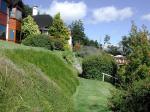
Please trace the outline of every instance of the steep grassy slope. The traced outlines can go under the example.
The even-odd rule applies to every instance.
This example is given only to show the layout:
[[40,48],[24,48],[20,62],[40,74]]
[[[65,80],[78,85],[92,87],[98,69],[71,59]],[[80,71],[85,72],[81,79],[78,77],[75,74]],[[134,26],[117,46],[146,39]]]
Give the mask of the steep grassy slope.
[[102,82],[94,80],[84,79],[80,78],[79,81],[80,79],[80,86],[79,86],[76,94],[74,95],[74,99],[76,112],[109,112],[107,105],[108,101],[108,98],[111,97],[111,90],[114,89],[115,89],[111,84],[104,82]]
[[78,81],[76,77],[76,73],[59,57],[53,53],[49,51],[39,48],[33,48],[22,46],[11,43],[4,42],[0,41],[0,112],[56,112],[73,112],[73,105],[72,96],[76,89],[77,84],[78,86]]

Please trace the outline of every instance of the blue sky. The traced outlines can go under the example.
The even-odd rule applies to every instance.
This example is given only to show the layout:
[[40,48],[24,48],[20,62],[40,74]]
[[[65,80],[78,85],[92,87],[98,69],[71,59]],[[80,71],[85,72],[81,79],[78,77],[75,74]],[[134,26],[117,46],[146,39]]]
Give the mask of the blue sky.
[[98,42],[103,42],[103,40],[106,34],[110,35],[111,37],[111,43],[114,44],[118,43],[122,38],[122,36],[126,35],[130,32],[131,23],[132,19],[139,27],[143,25],[144,23],[147,27],[149,31],[150,29],[150,1],[148,0],[81,0],[31,0],[24,0],[25,3],[30,5],[31,6],[37,5],[39,8],[40,13],[45,13],[49,14],[53,16],[54,15],[58,12],[60,12],[62,17],[67,24],[71,23],[71,21],[78,19],[82,19],[84,23],[86,33],[89,38],[94,40],[98,40]]

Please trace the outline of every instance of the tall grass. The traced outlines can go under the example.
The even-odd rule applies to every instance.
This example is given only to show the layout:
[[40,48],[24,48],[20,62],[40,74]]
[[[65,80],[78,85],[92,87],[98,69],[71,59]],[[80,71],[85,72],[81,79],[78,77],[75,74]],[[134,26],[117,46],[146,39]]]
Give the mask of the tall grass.
[[[13,43],[14,48],[16,49],[11,49],[11,44],[10,42],[10,47],[6,46],[8,48],[2,48],[0,51],[1,57],[5,57],[4,58],[0,58],[0,112],[74,112],[73,107],[72,96],[76,89],[77,84],[78,86],[78,81],[76,77],[76,74],[69,65],[65,64],[63,60],[53,53],[50,52],[45,50],[35,50],[34,48],[30,48],[24,49],[24,45],[21,49],[18,49],[19,45],[18,44],[16,48]],[[1,42],[0,43],[2,46]]]

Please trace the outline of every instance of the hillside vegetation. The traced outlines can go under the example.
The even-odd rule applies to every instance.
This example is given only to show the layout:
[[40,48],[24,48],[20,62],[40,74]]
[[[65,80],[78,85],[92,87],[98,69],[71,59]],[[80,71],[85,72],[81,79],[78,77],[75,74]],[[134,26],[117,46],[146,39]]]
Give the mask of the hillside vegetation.
[[59,57],[53,52],[48,51],[41,48],[33,48],[6,42],[0,41],[0,112],[56,112],[73,112],[73,103],[72,96],[75,91],[78,84],[76,73],[70,66],[65,63],[63,59]]

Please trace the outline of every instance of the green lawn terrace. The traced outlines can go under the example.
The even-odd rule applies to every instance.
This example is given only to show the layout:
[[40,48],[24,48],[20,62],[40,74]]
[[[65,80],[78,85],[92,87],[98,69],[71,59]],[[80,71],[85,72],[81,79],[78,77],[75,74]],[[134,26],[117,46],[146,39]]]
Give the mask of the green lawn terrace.
[[78,84],[77,75],[73,68],[66,63],[65,62],[62,58],[53,52],[53,53],[50,51],[42,48],[26,47],[26,46],[13,43],[12,42],[0,41],[0,88],[3,88],[2,89],[1,93],[3,97],[0,97],[2,102],[0,105],[0,112],[11,112],[9,111],[18,112],[25,111],[29,112],[33,111],[56,112],[65,112],[69,111],[72,112],[73,110],[73,105],[72,96],[75,91]]

